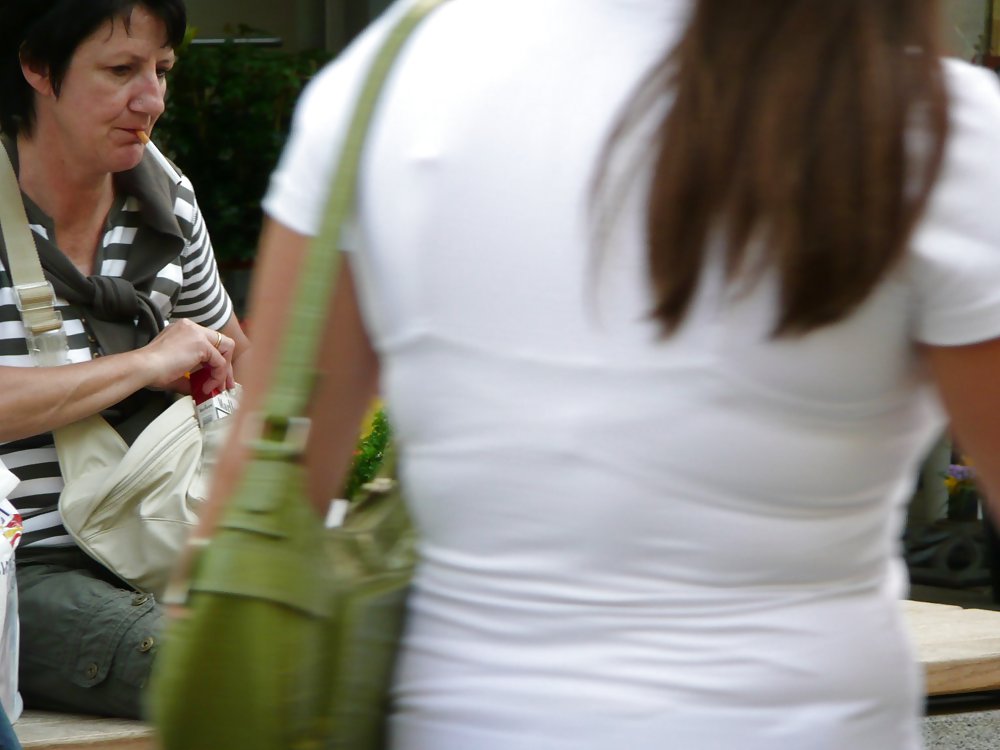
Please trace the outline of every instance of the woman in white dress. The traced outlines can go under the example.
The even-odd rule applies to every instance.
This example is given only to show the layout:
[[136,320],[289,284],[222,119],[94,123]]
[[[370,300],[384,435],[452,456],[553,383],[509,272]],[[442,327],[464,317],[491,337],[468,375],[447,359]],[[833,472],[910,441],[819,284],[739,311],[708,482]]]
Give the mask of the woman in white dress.
[[[898,541],[917,466],[948,417],[991,491],[1000,492],[1000,159],[1000,91],[990,73],[939,57],[937,2],[920,0],[459,0],[446,4],[418,30],[389,81],[364,157],[354,227],[342,240],[349,264],[333,298],[309,459],[318,510],[338,492],[368,399],[380,387],[400,444],[402,477],[421,535],[421,561],[394,691],[394,750],[849,750],[919,749],[922,682],[897,605],[905,586]],[[398,2],[310,85],[264,205],[268,215],[253,300],[257,348],[274,351],[305,245],[318,228],[334,156],[366,68],[391,25],[411,3]],[[246,389],[251,412],[269,377],[264,360]],[[226,461],[218,497],[224,498],[239,461]]]

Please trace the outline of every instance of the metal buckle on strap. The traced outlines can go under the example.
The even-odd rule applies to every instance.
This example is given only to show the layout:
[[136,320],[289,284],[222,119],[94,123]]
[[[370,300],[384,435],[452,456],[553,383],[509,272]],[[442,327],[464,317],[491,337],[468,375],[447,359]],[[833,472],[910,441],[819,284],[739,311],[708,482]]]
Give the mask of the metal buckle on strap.
[[53,308],[55,298],[54,289],[49,281],[43,281],[14,286],[16,308],[20,313],[25,326],[28,351],[37,366],[61,366],[69,362],[69,348],[61,314]]
[[311,428],[311,420],[304,417],[284,417],[255,413],[247,415],[249,425],[245,441],[257,457],[283,459],[299,457],[304,453]]

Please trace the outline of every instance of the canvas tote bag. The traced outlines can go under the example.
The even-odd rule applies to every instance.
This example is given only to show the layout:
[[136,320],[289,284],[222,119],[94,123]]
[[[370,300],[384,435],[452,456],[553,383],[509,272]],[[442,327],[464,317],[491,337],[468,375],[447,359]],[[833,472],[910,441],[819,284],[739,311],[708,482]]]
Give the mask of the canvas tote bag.
[[65,485],[59,499],[59,510],[65,528],[84,551],[135,588],[161,597],[206,499],[216,458],[229,429],[230,420],[218,420],[200,425],[192,397],[181,397],[144,429],[130,447],[101,415],[94,415],[55,431],[55,444]]

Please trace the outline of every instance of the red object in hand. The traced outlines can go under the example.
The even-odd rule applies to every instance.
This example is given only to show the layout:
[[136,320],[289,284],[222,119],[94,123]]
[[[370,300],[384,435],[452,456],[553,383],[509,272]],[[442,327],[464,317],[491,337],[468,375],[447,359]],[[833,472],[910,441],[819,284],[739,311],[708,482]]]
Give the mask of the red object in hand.
[[196,404],[200,404],[220,394],[220,390],[216,388],[206,393],[204,389],[205,384],[211,376],[211,368],[208,366],[202,366],[197,370],[193,371],[190,376],[190,381],[192,396]]
[[211,374],[211,368],[205,365],[190,374],[190,383],[192,395],[195,405],[195,411],[199,424],[204,428],[209,424],[229,417],[235,411],[235,402],[229,392],[216,388],[206,393],[204,387]]

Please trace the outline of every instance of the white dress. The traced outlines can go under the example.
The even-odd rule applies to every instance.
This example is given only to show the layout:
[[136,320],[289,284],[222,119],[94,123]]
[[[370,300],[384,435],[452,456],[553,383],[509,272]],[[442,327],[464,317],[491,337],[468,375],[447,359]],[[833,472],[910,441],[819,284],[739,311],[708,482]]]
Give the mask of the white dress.
[[[687,4],[668,0],[454,0],[418,31],[390,82],[364,161],[356,223],[349,238],[366,324],[383,363],[383,389],[402,448],[402,473],[422,534],[422,560],[395,690],[394,750],[916,750],[923,683],[896,603],[905,585],[897,544],[917,466],[945,422],[914,343],[951,345],[1000,336],[1000,95],[990,75],[959,63],[947,64],[955,121],[945,172],[905,262],[850,319],[801,339],[771,341],[775,290],[769,280],[742,298],[726,292],[712,268],[682,331],[663,342],[648,319],[639,202],[632,201],[604,259],[595,265],[588,246],[588,199],[593,170],[615,116],[642,75],[681,29]],[[269,215],[303,234],[316,232],[335,148],[366,64],[404,1],[311,83],[264,205]]]

